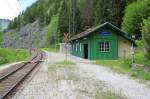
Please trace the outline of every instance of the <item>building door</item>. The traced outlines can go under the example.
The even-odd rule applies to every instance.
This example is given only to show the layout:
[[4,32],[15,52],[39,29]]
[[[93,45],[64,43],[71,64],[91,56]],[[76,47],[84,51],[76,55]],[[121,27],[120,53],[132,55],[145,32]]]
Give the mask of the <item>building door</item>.
[[84,58],[87,59],[88,59],[88,44],[84,44]]

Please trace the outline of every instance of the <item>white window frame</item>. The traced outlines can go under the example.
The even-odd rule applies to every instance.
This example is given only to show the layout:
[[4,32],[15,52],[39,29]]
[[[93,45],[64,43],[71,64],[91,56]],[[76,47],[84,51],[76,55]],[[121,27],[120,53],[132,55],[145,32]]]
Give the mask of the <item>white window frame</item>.
[[82,43],[80,43],[80,53],[82,50]]
[[72,50],[74,50],[74,44],[72,44]]
[[[101,41],[101,42],[99,42],[99,50],[100,50],[100,52],[110,52],[110,42],[109,41]],[[102,46],[104,46],[102,47]],[[102,45],[103,44],[103,45]]]
[[78,51],[78,43],[76,43],[76,51]]

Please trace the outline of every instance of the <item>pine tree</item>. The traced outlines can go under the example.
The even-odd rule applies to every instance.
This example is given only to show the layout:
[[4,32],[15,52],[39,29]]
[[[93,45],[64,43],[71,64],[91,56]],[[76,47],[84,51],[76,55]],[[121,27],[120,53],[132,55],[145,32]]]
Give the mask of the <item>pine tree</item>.
[[58,27],[59,31],[59,36],[61,42],[63,38],[63,36],[64,33],[69,33],[69,12],[68,14],[69,11],[67,5],[66,0],[64,0],[61,6],[61,8],[59,16],[59,23]]

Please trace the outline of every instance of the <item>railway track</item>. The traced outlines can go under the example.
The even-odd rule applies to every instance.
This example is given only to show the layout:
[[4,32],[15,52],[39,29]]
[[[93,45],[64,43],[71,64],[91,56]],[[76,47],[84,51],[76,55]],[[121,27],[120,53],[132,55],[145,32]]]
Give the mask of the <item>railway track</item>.
[[24,81],[23,80],[38,66],[42,61],[40,60],[43,60],[44,56],[45,57],[43,52],[40,51],[39,50],[29,62],[26,62],[14,65],[9,68],[5,70],[0,72],[0,99],[5,99],[20,83]]

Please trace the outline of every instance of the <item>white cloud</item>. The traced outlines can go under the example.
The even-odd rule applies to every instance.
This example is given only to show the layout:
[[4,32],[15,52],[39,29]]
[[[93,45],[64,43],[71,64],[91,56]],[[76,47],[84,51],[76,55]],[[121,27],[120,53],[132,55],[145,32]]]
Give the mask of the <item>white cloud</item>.
[[19,13],[21,13],[22,9],[19,4],[17,0],[0,0],[0,19],[12,19],[17,16],[18,16]]

